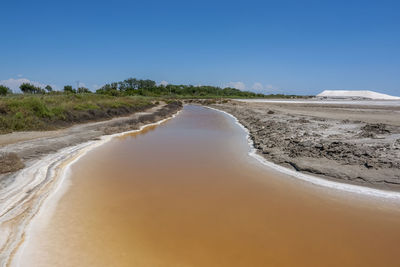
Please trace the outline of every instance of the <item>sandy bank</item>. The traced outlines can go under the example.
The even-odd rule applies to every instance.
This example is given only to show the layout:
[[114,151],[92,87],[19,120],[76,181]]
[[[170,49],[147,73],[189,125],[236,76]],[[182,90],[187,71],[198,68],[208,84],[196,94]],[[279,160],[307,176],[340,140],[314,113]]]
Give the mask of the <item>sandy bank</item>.
[[249,131],[255,147],[260,155],[271,162],[293,169],[300,172],[338,181],[384,189],[400,191],[400,107],[377,106],[334,105],[287,103],[262,103],[231,101],[227,103],[212,105],[212,107],[225,111],[235,116]]

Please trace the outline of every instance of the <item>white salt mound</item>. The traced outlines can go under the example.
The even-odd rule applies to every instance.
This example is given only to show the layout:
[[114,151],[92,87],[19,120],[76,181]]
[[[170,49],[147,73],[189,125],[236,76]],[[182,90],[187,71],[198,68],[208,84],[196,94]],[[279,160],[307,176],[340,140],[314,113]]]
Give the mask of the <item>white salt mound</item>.
[[317,97],[336,98],[364,98],[369,99],[390,100],[400,100],[400,97],[384,94],[372,91],[364,90],[353,90],[355,91],[347,90],[324,90],[324,91],[317,95]]

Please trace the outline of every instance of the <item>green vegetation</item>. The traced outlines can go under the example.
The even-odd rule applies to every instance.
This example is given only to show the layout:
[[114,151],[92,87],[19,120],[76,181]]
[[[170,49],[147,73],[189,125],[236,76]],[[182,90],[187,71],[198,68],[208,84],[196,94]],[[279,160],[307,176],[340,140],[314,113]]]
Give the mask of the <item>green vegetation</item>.
[[34,95],[20,95],[7,96],[0,98],[0,133],[5,133],[13,131],[32,130],[45,130],[54,129],[67,126],[75,123],[108,118],[118,115],[123,115],[142,110],[152,106],[152,98],[147,98],[138,96],[118,97],[114,97],[105,95],[89,94],[56,94]]
[[76,123],[108,118],[120,115],[124,115],[147,108],[162,100],[168,102],[177,99],[201,99],[197,103],[212,104],[217,100],[231,98],[295,98],[300,96],[278,94],[274,95],[267,95],[230,88],[222,88],[213,86],[171,85],[157,85],[155,81],[130,78],[123,81],[106,84],[94,93],[84,87],[74,88],[70,85],[64,86],[63,91],[55,91],[49,84],[43,89],[32,84],[24,83],[20,87],[23,94],[14,94],[5,86],[0,85],[0,122],[0,133],[27,130],[45,130],[63,127]]
[[[96,94],[112,96],[139,96],[154,97],[186,99],[227,98],[304,98],[305,96],[288,95],[280,94],[271,94],[267,95],[260,93],[256,93],[248,91],[242,91],[238,89],[228,87],[224,88],[213,86],[174,85],[173,84],[163,85],[157,85],[155,81],[149,80],[144,80],[132,78],[129,78],[123,81],[107,84],[96,90]],[[53,91],[52,87],[48,84],[44,89],[28,83],[25,83],[20,86],[21,91],[25,94],[45,94],[46,92],[50,94],[58,94],[61,92]],[[62,92],[66,94],[85,94],[92,93],[88,88],[82,87],[75,89],[70,85],[65,85]],[[0,89],[0,96],[2,91]]]
[[41,88],[33,85],[29,83],[23,83],[20,87],[20,88],[23,93],[38,94],[42,94],[46,92]]
[[77,89],[77,93],[80,94],[87,93],[91,93],[91,92],[88,88],[84,87],[80,87]]
[[76,93],[76,90],[74,89],[73,88],[71,85],[65,85],[63,89],[64,93],[74,93],[72,94]]
[[243,91],[233,88],[223,88],[212,86],[203,86],[181,85],[157,85],[153,80],[139,80],[134,78],[130,78],[123,81],[104,85],[104,86],[97,90],[96,93],[116,96],[120,95],[124,96],[129,95],[137,95],[157,97],[189,98],[262,98],[266,96],[263,94],[259,94],[247,91]]
[[129,96],[136,95],[156,97],[186,99],[224,98],[303,98],[304,96],[277,94],[271,94],[267,95],[248,91],[242,91],[234,88],[226,87],[228,88],[223,88],[212,86],[175,85],[171,84],[165,85],[157,85],[155,81],[149,80],[143,80],[132,78],[130,78],[123,81],[106,84],[95,92],[98,94],[102,94],[116,96]]
[[0,86],[0,96],[4,96],[11,93],[11,91],[8,87],[1,85]]
[[48,84],[45,88],[47,91],[49,93],[53,91],[53,88],[49,85]]

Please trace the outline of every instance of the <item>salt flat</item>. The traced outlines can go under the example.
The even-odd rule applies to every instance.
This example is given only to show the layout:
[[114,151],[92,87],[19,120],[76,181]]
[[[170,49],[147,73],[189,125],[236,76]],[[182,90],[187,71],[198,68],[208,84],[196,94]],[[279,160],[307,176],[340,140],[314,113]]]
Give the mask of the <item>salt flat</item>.
[[302,100],[296,99],[291,100],[285,99],[239,99],[238,101],[245,102],[249,102],[272,103],[282,103],[305,104],[326,104],[330,105],[334,104],[347,105],[364,105],[369,106],[367,105],[374,106],[400,106],[400,100],[339,100],[335,99],[325,100],[321,100],[316,98],[314,99],[307,99]]

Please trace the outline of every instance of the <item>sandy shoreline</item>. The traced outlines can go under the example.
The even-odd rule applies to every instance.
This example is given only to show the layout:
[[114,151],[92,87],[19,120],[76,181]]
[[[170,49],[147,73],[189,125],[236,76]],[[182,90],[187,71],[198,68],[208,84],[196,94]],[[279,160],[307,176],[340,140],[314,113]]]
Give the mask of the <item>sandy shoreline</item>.
[[235,101],[222,104],[212,105],[212,107],[226,112],[237,118],[239,122],[248,129],[250,136],[259,155],[272,163],[294,170],[299,173],[308,174],[329,180],[393,191],[400,191],[400,121],[399,117],[400,107],[390,107],[335,105],[308,104],[288,103],[251,103]]
[[[78,125],[65,130],[67,132],[72,130],[77,132],[77,127],[82,135],[77,134],[71,144],[70,134],[61,135],[53,140],[58,146],[50,148],[53,153],[49,152],[48,149],[40,149],[48,139],[44,138],[29,140],[12,144],[11,148],[18,149],[28,155],[36,154],[36,159],[27,160],[25,168],[14,173],[3,175],[1,182],[0,195],[0,266],[8,266],[18,248],[26,238],[27,228],[48,196],[54,192],[65,178],[68,166],[77,160],[89,150],[106,142],[116,135],[120,135],[126,132],[133,132],[142,130],[145,126],[161,122],[172,116],[181,109],[181,103],[171,103],[151,110],[150,112],[137,114],[126,118],[120,118],[104,122],[91,123],[83,125]],[[10,144],[1,148],[10,151]],[[88,128],[93,130],[87,133]],[[65,177],[58,180],[61,176]]]

